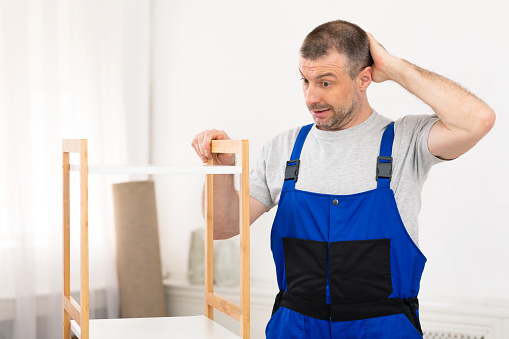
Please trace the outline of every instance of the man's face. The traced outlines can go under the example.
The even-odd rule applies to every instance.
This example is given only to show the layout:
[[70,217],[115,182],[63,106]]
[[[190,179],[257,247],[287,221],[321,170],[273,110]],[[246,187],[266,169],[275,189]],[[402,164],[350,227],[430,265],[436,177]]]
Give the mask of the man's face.
[[320,59],[314,60],[305,59],[301,57],[299,63],[299,69],[303,79],[302,86],[306,104],[315,121],[317,128],[325,130],[337,130],[342,129],[350,122],[354,119],[359,110],[359,95],[354,82],[350,77],[347,71],[346,64],[346,56],[337,52],[331,52]]

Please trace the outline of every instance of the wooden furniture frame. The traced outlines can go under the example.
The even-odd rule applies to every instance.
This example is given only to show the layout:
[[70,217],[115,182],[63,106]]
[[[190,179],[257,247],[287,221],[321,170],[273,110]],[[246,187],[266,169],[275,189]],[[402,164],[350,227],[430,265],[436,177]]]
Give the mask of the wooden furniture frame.
[[[88,235],[88,176],[93,173],[108,174],[140,173],[147,174],[180,173],[206,173],[205,194],[206,229],[205,234],[205,317],[214,320],[214,309],[218,310],[240,322],[240,336],[246,339],[250,338],[250,240],[249,227],[250,223],[249,208],[249,149],[247,140],[212,140],[212,153],[236,153],[240,166],[212,166],[212,160],[208,161],[207,166],[176,167],[136,166],[114,167],[110,166],[88,167],[88,148],[86,139],[64,139],[62,143],[63,161],[63,339],[69,339],[71,334],[71,322],[73,331],[79,333],[81,339],[89,339],[90,333],[89,304],[89,258]],[[213,174],[233,174],[240,172],[239,216],[240,238],[240,304],[235,303],[215,293],[213,287]],[[70,296],[70,170],[80,171],[80,269],[81,273],[80,292],[80,304]],[[78,166],[70,164],[70,152],[79,154],[80,163]],[[123,337],[122,333],[118,333],[118,337]]]

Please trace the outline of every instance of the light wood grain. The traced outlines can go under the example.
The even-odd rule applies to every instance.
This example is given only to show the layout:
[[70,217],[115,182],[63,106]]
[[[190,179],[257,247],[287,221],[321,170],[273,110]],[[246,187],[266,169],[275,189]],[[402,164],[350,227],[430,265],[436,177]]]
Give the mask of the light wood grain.
[[80,327],[81,325],[81,308],[79,304],[71,297],[65,297],[64,296],[63,301],[64,308],[76,322]]
[[[205,278],[205,314],[209,319],[213,320],[214,318],[213,306],[210,305],[207,298],[209,294],[213,292],[213,174],[206,174],[206,196],[205,194],[206,213],[205,244]],[[213,163],[213,160],[208,160],[207,165],[212,167]]]
[[69,161],[69,152],[63,152],[63,163],[62,167],[63,171],[63,245],[63,298],[64,302],[63,307],[64,307],[63,314],[63,339],[69,339],[71,330],[70,319],[70,314],[66,308],[65,301],[70,295],[70,184]]
[[81,210],[80,214],[81,220],[81,289],[80,287],[81,297],[80,303],[81,309],[81,339],[89,339],[89,261],[88,226],[88,153],[87,140],[82,140],[81,144],[80,161],[80,202]]
[[241,141],[239,140],[212,140],[211,143],[211,152],[214,153],[240,153],[241,151]]
[[242,338],[249,339],[250,335],[250,222],[249,189],[249,145],[247,140],[242,140],[242,147],[239,160],[243,169],[240,182],[240,201],[239,205],[240,233],[240,252],[241,275],[240,280],[241,286],[241,293],[240,305],[242,313],[242,318],[240,324],[240,333]]
[[240,305],[213,292],[207,294],[206,298],[209,305],[238,321],[240,321],[241,315],[241,310]]

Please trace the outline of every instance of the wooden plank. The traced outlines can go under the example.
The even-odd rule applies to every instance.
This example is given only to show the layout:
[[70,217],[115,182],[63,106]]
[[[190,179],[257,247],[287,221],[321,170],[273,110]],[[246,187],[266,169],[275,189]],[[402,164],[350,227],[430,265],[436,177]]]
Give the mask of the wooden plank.
[[[63,171],[63,244],[62,242],[63,250],[63,299],[70,296],[70,184],[69,161],[69,152],[63,152],[63,163],[62,167]],[[70,313],[66,309],[65,303],[63,303],[63,339],[69,339],[71,334]]]
[[81,308],[79,304],[71,297],[64,297],[63,300],[64,308],[76,322],[80,327],[81,325]]
[[89,276],[88,233],[88,155],[87,140],[82,140],[81,144],[80,165],[80,207],[81,211],[80,215],[81,221],[81,289],[80,287],[81,299],[80,303],[81,307],[81,339],[89,339]]
[[83,141],[87,142],[86,141],[85,139],[63,139],[62,142],[62,151],[65,152],[80,153],[81,151],[81,145]]
[[241,310],[240,305],[217,294],[212,292],[207,294],[206,298],[208,305],[209,305],[238,321],[240,321],[241,315]]
[[241,151],[241,141],[239,140],[212,140],[211,145],[211,149],[212,153],[240,153]]
[[63,314],[63,339],[69,339],[71,335],[71,318],[70,314],[64,307]]
[[242,149],[240,155],[240,162],[243,169],[240,182],[239,220],[240,224],[240,251],[241,276],[240,278],[241,288],[240,295],[241,293],[240,305],[242,313],[242,318],[240,322],[240,333],[242,338],[246,339],[250,339],[250,209],[249,202],[250,198],[249,193],[249,145],[247,140],[242,140]]
[[[213,321],[214,317],[213,307],[207,303],[207,296],[213,292],[213,174],[206,174],[206,191],[205,196],[206,216],[205,239],[205,264],[205,315]],[[213,166],[213,160],[208,160],[207,165],[209,166]]]

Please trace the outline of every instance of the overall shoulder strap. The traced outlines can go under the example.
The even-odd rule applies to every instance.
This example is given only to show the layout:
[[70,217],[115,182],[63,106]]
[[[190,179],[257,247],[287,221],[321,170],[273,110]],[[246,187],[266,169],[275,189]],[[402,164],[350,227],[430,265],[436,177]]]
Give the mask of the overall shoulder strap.
[[302,149],[304,143],[307,136],[313,125],[314,124],[310,124],[302,127],[298,135],[296,140],[292,151],[291,158],[286,164],[285,173],[285,180],[283,186],[283,190],[291,189],[295,189],[295,183],[298,178],[300,162],[300,156]]
[[390,188],[390,184],[392,173],[392,149],[394,137],[394,122],[391,122],[386,129],[383,134],[380,147],[380,152],[377,158],[376,176],[377,184],[377,188]]

